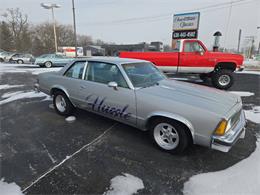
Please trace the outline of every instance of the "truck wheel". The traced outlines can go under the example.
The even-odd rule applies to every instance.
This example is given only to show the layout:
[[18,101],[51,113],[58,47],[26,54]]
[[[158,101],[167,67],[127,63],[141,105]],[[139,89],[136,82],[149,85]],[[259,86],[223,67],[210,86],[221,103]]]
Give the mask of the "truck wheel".
[[229,89],[233,84],[234,80],[232,71],[223,69],[224,70],[220,70],[216,72],[212,75],[212,82],[213,86],[219,89]]
[[189,137],[186,130],[186,127],[172,120],[168,119],[158,118],[160,119],[157,119],[152,123],[150,131],[150,135],[153,141],[160,149],[176,154],[182,153],[188,146],[189,144]]
[[51,68],[52,66],[52,62],[48,61],[44,63],[45,67],[47,68]]
[[60,91],[58,91],[54,93],[53,102],[54,107],[56,112],[61,115],[63,116],[67,116],[71,114],[73,111],[74,107],[66,95],[66,94]]

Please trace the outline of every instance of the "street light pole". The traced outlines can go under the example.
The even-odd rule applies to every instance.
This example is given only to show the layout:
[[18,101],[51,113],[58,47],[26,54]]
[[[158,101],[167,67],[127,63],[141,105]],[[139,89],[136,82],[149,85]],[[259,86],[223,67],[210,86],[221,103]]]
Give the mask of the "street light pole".
[[[258,54],[260,54],[260,42],[259,40],[258,50]],[[260,26],[259,27],[258,25],[257,30],[260,30]],[[260,40],[260,37],[259,38]]]
[[75,57],[77,57],[77,41],[76,26],[75,11],[74,0],[72,0],[72,5],[73,15],[73,19],[74,33],[74,37],[75,51]]
[[61,6],[57,4],[53,4],[53,3],[51,4],[41,3],[41,6],[46,9],[51,9],[52,13],[53,27],[54,34],[55,50],[56,54],[58,51],[57,37],[56,30],[56,23],[54,13],[54,8],[60,8]]
[[53,26],[54,35],[55,47],[55,51],[57,54],[58,50],[57,41],[56,26],[56,23],[54,14],[54,10],[53,7],[51,8],[52,12]]

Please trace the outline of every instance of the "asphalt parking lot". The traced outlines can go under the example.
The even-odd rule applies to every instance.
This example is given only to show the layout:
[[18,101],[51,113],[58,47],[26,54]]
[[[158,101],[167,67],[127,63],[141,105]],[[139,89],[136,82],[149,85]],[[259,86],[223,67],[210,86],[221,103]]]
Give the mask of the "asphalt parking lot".
[[[193,146],[182,155],[174,155],[164,152],[153,146],[149,139],[148,133],[87,112],[82,110],[77,110],[74,114],[76,121],[68,123],[65,118],[56,114],[53,108],[51,99],[44,97],[24,98],[0,104],[1,108],[1,146],[0,150],[1,166],[1,178],[8,182],[14,182],[21,187],[25,194],[102,194],[108,190],[112,178],[123,173],[127,173],[142,179],[145,189],[138,190],[138,194],[182,194],[183,185],[191,176],[201,173],[222,170],[248,157],[256,149],[256,135],[259,131],[259,125],[248,121],[245,139],[239,140],[229,153],[223,153],[198,146]],[[18,71],[1,72],[0,79],[2,85],[10,85],[14,87],[0,88],[0,102],[4,100],[3,95],[8,94],[32,91],[37,75],[31,71],[23,72],[22,69],[39,71],[41,68],[21,66]],[[242,97],[244,109],[248,110],[255,106],[260,106],[259,75],[244,74],[235,74],[235,84],[229,91],[251,92],[255,95]],[[188,77],[181,80],[202,84],[198,77]],[[210,86],[210,82],[205,84]]]

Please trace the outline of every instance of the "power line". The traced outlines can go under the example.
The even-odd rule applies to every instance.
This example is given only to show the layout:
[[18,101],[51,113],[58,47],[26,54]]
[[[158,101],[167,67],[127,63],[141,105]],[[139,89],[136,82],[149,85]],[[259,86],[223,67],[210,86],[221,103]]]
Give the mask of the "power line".
[[[164,14],[156,15],[152,16],[138,17],[131,18],[119,20],[110,21],[106,22],[88,23],[85,25],[95,26],[104,25],[108,25],[127,24],[132,24],[139,23],[152,22],[164,20],[169,19],[169,17],[172,17],[173,13],[168,13]],[[216,10],[225,8],[230,7],[231,2],[233,7],[236,6],[248,3],[252,3],[250,2],[255,1],[257,0],[238,0],[236,1],[222,3],[206,6],[194,9],[190,9],[179,11],[177,12],[185,12],[200,11],[207,10],[203,12],[211,11],[215,11]]]

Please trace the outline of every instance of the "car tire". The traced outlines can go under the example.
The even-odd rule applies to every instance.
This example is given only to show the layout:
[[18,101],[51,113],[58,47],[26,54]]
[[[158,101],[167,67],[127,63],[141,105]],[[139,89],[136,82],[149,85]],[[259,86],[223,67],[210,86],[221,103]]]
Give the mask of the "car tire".
[[73,112],[74,108],[74,107],[69,99],[66,94],[60,91],[58,91],[54,93],[53,102],[53,103],[55,110],[59,115],[66,116],[70,115]]
[[158,147],[162,150],[165,151],[175,154],[178,154],[183,153],[188,146],[190,142],[190,139],[187,131],[187,127],[180,123],[170,119],[161,118],[157,118],[159,119],[154,120],[151,125],[150,128],[150,135],[153,142]]
[[23,60],[19,59],[20,60],[17,60],[18,65],[19,64],[23,64],[24,63]]
[[51,68],[52,66],[52,62],[48,61],[44,63],[44,66],[47,68]]
[[4,59],[0,58],[0,62],[4,62]]
[[212,82],[213,86],[219,89],[228,89],[232,86],[234,82],[233,73],[231,70],[227,70],[223,69],[218,71],[214,73],[213,72],[212,78]]

